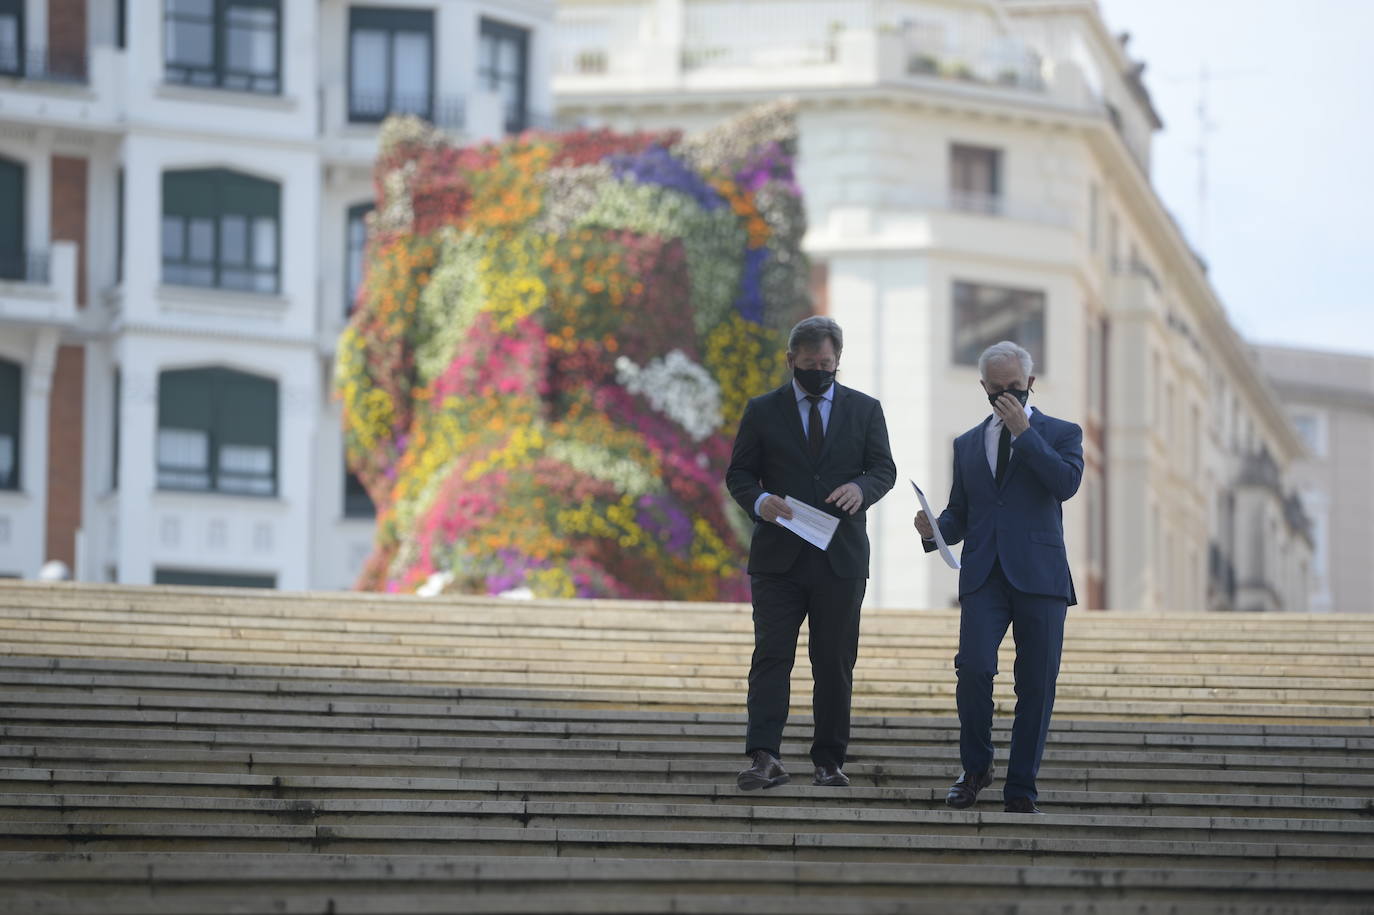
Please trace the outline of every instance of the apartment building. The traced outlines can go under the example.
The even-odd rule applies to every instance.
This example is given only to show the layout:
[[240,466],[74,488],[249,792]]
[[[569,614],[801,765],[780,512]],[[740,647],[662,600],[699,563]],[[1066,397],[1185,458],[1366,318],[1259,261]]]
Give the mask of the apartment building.
[[[1290,476],[1304,445],[1228,319],[1208,276],[1150,183],[1151,139],[1162,126],[1136,62],[1088,0],[560,0],[552,81],[560,115],[623,129],[703,126],[749,105],[789,95],[801,106],[800,181],[807,201],[815,303],[847,330],[840,379],[883,399],[899,470],[942,501],[951,478],[951,439],[987,415],[975,363],[981,348],[1004,337],[1021,341],[1037,359],[1034,405],[1084,425],[1087,466],[1081,491],[1065,508],[1066,537],[1082,603],[1114,609],[1305,609],[1311,568],[1311,532]],[[948,606],[955,600],[956,574],[922,556],[910,525],[916,502],[905,482],[869,515],[874,561],[868,601],[879,606]]]
[[46,560],[63,560],[83,580],[348,588],[370,547],[373,525],[368,497],[345,472],[338,412],[329,393],[334,345],[358,286],[380,120],[391,112],[414,113],[471,142],[548,122],[553,4],[544,0],[0,0],[0,574],[32,577]]

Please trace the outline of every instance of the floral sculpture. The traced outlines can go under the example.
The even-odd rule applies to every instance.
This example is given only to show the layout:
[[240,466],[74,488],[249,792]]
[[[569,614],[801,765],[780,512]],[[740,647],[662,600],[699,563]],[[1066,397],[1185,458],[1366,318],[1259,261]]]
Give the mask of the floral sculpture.
[[805,220],[793,171],[796,137],[793,111],[777,104],[745,114],[703,135],[685,138],[676,132],[619,134],[603,130],[523,135],[500,144],[458,149],[417,119],[393,119],[383,127],[365,275],[353,316],[338,345],[336,389],[343,403],[348,462],[377,504],[377,539],[358,586],[375,590],[736,601],[748,597],[743,561],[750,522],[728,497],[721,480],[746,400],[784,381],[786,331],[809,312],[808,267],[799,247]]

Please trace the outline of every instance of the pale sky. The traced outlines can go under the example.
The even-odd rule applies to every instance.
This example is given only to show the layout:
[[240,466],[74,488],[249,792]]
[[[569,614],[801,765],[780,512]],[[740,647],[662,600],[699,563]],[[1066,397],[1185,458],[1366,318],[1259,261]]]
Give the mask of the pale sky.
[[[1250,341],[1374,354],[1374,0],[1097,0],[1112,33],[1130,31],[1129,55],[1148,64],[1144,78],[1165,126],[1154,141],[1153,181],[1164,202],[1209,262],[1211,278],[1235,326]],[[1206,240],[1200,239],[1198,179],[1199,73],[1204,63],[1214,75],[1209,87],[1208,194]]]

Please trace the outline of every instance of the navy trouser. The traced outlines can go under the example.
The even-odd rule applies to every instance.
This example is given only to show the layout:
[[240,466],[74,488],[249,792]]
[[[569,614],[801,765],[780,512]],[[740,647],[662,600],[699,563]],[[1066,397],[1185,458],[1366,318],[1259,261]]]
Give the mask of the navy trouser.
[[973,773],[989,769],[995,756],[991,738],[994,707],[992,683],[997,672],[998,649],[1010,624],[1017,651],[1014,670],[1016,702],[1009,757],[1003,793],[1004,798],[1037,798],[1036,781],[1051,718],[1061,654],[1067,606],[1066,599],[1021,593],[1009,584],[998,562],[983,585],[961,599],[960,640],[955,662],[957,674],[957,704],[961,728],[960,751],[964,771]]
[[791,676],[801,622],[806,619],[809,629],[809,650],[813,679],[814,736],[810,754],[814,765],[844,765],[849,737],[853,670],[857,657],[861,606],[867,583],[865,578],[841,578],[833,572],[826,554],[811,545],[804,545],[789,572],[779,575],[754,574],[751,578],[755,644],[748,680],[748,728],[745,744],[746,754],[762,748],[780,757],[780,744],[789,709]]

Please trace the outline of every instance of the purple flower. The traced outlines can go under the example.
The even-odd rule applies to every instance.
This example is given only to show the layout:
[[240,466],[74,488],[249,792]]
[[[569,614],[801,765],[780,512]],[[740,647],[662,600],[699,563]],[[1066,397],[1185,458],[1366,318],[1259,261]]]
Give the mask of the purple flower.
[[762,323],[764,307],[762,288],[763,267],[769,255],[769,251],[765,246],[746,251],[741,276],[739,294],[734,304],[742,317],[754,323]]
[[661,146],[653,145],[637,154],[620,154],[609,157],[608,161],[616,177],[623,179],[628,176],[641,183],[661,186],[691,196],[703,209],[713,210],[723,206],[725,202],[718,193],[686,165]]

